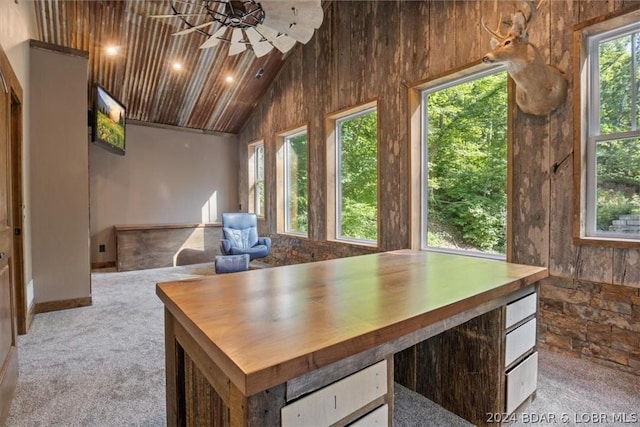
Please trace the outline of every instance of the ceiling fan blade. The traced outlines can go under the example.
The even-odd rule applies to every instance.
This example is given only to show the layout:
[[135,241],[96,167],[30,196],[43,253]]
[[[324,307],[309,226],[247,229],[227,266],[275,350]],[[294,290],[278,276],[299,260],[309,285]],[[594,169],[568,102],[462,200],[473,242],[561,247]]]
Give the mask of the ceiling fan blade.
[[242,29],[238,28],[234,28],[232,35],[230,48],[229,49],[229,56],[236,55],[245,51],[246,50],[246,46],[242,39],[243,39]]
[[278,4],[289,8],[293,7],[306,8],[321,8],[321,0],[261,0],[260,3],[262,5],[267,4],[271,5]]
[[186,29],[172,34],[172,36],[175,36],[188,34],[197,30],[204,27],[212,25],[215,21],[209,21],[209,22],[191,27]]
[[269,17],[290,22],[295,22],[300,26],[319,28],[323,21],[323,10],[319,3],[311,1],[270,1],[262,1],[261,4],[265,12],[265,15]]
[[221,26],[212,36],[199,47],[201,49],[213,47],[217,46],[222,40],[228,27],[224,26]]
[[281,35],[273,41],[272,42],[273,45],[279,50],[283,53],[285,53],[292,49],[295,45],[297,41],[285,35]]
[[307,43],[313,36],[315,29],[312,27],[306,27],[301,24],[299,25],[293,22],[272,17],[266,14],[263,24],[265,26],[273,28],[282,33],[287,35],[296,40],[302,43]]
[[267,27],[261,24],[257,24],[256,28],[260,35],[261,35],[268,40],[271,41],[278,37],[279,32],[273,28]]
[[260,34],[266,38],[275,47],[283,53],[285,53],[292,49],[296,42],[297,41],[285,35],[279,35],[278,31],[260,24],[256,28]]
[[262,35],[255,29],[251,27],[245,28],[245,33],[249,39],[256,57],[261,57],[269,53],[273,49],[273,45],[267,41],[263,39]]

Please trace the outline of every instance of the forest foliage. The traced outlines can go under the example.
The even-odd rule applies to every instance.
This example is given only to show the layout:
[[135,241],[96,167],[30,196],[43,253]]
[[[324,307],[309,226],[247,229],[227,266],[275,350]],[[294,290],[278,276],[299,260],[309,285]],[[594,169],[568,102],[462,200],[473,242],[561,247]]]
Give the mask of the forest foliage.
[[605,232],[609,231],[613,221],[621,215],[640,214],[640,140],[637,133],[628,134],[624,137],[613,136],[607,140],[606,135],[638,131],[638,123],[640,116],[639,93],[640,71],[633,65],[640,60],[640,33],[626,35],[600,43],[599,54],[599,63],[600,125],[599,133],[606,137],[599,139],[595,147],[597,186],[597,203],[596,212],[597,230]]
[[378,206],[377,199],[378,187],[377,170],[377,113],[374,109],[359,115],[338,122],[339,132],[339,196],[339,205],[338,210],[340,214],[338,237],[342,238],[377,242]]
[[428,168],[427,189],[427,246],[505,254],[506,249],[507,163],[507,74],[503,71],[425,94]]

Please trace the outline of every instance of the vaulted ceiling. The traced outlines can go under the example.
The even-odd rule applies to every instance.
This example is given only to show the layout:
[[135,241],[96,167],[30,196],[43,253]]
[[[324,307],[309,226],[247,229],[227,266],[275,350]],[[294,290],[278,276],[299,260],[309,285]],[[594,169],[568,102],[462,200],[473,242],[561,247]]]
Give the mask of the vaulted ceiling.
[[[88,90],[95,83],[100,84],[127,106],[127,119],[215,132],[238,133],[257,102],[282,66],[285,56],[276,49],[258,59],[250,49],[236,56],[228,56],[229,43],[221,43],[216,47],[205,49],[198,48],[208,37],[195,31],[187,35],[171,36],[174,32],[187,28],[179,18],[159,19],[150,16],[173,13],[168,0],[127,0],[107,1],[35,0],[35,6],[40,41],[89,52]],[[119,46],[119,53],[110,57],[105,50],[108,45]],[[182,69],[178,71],[171,66],[176,62],[182,63]],[[227,76],[234,78],[232,83],[227,82]]]

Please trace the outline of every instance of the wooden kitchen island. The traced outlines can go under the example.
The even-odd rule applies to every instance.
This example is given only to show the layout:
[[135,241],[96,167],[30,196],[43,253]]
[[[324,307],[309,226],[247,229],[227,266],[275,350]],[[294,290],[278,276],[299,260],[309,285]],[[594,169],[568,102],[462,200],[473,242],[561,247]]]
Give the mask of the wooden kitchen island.
[[393,425],[393,381],[407,386],[477,425],[487,425],[492,415],[510,413],[521,407],[535,394],[537,371],[536,333],[537,281],[548,275],[546,268],[512,264],[486,259],[430,252],[404,250],[158,284],[156,292],[165,305],[165,329],[168,425],[254,426]]

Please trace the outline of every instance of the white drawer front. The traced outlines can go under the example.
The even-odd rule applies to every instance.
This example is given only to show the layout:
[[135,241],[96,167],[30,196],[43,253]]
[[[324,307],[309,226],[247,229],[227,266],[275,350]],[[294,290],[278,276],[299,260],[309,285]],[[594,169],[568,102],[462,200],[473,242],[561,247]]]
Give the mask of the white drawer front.
[[530,356],[519,364],[506,375],[506,413],[510,414],[514,411],[536,390],[537,384],[538,360],[538,353],[536,352]]
[[536,319],[535,317],[506,335],[505,363],[505,367],[509,365],[535,345],[536,341]]
[[506,310],[505,328],[509,328],[515,324],[536,312],[537,304],[537,294],[535,292],[519,300],[507,305]]
[[349,427],[368,427],[387,426],[389,422],[389,409],[387,404],[379,407],[365,416],[361,418],[355,422],[349,425]]
[[282,408],[281,413],[281,423],[283,427],[290,427],[297,426],[304,427],[329,426],[387,393],[387,362],[384,360],[375,364],[308,395]]

